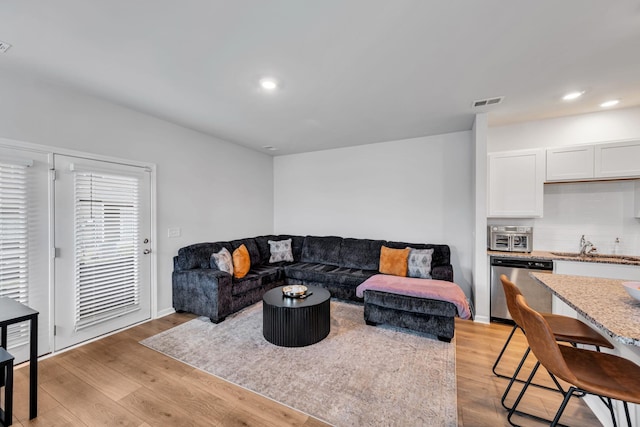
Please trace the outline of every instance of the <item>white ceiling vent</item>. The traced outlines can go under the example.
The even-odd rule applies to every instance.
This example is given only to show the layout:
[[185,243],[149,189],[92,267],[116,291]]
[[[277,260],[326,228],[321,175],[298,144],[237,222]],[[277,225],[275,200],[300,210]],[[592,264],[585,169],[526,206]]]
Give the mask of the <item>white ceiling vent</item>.
[[475,108],[479,108],[491,106],[499,104],[504,100],[504,96],[500,96],[502,97],[486,98],[488,99],[477,100],[472,102],[472,107]]

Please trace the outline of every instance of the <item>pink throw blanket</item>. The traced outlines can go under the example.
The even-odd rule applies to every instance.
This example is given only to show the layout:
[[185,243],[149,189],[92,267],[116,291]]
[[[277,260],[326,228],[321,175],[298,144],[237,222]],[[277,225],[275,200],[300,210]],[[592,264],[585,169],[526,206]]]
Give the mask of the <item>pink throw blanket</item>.
[[356,288],[356,296],[360,298],[364,298],[364,291],[371,290],[442,301],[453,303],[456,307],[460,318],[467,319],[471,319],[471,311],[468,302],[464,293],[458,285],[451,282],[440,280],[414,278],[395,276],[382,274],[378,274],[371,277],[366,280]]

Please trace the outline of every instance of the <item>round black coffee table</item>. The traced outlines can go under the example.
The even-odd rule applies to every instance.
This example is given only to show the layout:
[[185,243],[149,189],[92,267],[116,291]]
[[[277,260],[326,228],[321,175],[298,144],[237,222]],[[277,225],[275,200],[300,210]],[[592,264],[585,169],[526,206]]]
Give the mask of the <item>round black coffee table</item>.
[[263,297],[263,334],[266,340],[275,345],[287,347],[298,347],[307,346],[318,342],[325,338],[330,332],[330,293],[322,287],[307,286],[307,294],[312,293],[305,299],[285,297],[282,291],[282,287],[275,288],[265,293]]

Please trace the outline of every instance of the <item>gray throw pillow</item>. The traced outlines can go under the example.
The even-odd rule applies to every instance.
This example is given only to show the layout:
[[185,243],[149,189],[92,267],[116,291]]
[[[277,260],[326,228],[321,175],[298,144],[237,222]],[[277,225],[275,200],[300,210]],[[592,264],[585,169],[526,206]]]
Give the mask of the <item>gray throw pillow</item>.
[[233,275],[234,272],[233,267],[233,261],[232,257],[230,253],[226,248],[222,248],[220,251],[211,255],[211,260],[214,265],[221,271],[223,271]]
[[291,262],[294,261],[291,247],[292,239],[287,239],[285,240],[275,241],[269,240],[268,243],[270,247],[270,257],[269,262],[272,263],[287,261]]
[[432,256],[435,249],[418,249],[410,248],[410,253],[408,259],[408,277],[430,279],[432,278],[431,273]]

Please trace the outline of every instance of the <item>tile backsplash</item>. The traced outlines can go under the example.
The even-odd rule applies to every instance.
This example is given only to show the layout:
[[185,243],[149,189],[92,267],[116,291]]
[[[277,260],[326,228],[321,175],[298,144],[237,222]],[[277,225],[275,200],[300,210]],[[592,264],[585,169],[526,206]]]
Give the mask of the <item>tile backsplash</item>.
[[[544,218],[526,219],[491,218],[487,221],[489,225],[501,224],[506,225],[530,225],[534,227],[533,250],[578,252],[581,235],[592,242],[600,254],[613,254],[640,255],[640,218],[634,218],[634,199],[635,181],[612,181],[548,184],[544,185]],[[620,241],[616,246],[615,242],[617,237]]]

